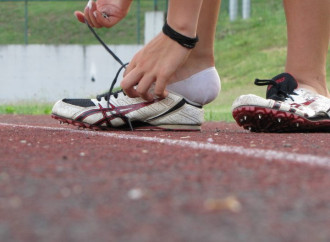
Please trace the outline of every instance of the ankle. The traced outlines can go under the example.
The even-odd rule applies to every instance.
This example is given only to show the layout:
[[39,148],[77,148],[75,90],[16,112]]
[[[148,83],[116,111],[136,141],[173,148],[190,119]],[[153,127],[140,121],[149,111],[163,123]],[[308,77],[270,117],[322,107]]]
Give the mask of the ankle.
[[324,96],[330,98],[330,95],[328,90],[326,89],[328,88],[316,88],[313,86],[306,84],[300,83],[299,82],[298,87],[306,89],[313,92]]
[[327,97],[330,97],[327,87],[326,83],[325,78],[313,78],[315,79],[309,78],[306,81],[306,79],[301,78],[297,77],[298,87],[304,88],[309,90],[311,91]]
[[202,52],[201,52],[198,50],[194,51],[194,49],[189,56],[189,57],[187,60],[187,62],[192,64],[205,66],[207,68],[215,65],[215,60],[213,52],[213,48],[212,51],[210,50]]
[[287,68],[286,72],[290,73],[296,79],[298,83],[298,87],[304,88],[324,96],[329,97],[330,97],[329,92],[327,88],[326,77],[325,71],[319,70],[320,71],[305,70],[299,69],[299,70],[291,68]]
[[209,68],[215,66],[214,60],[214,56],[209,56],[203,55],[205,56],[199,56],[199,57],[195,55],[192,56],[190,55],[186,62],[185,61],[184,65],[179,68],[172,77],[168,84],[173,83],[174,83],[188,78],[193,75]]

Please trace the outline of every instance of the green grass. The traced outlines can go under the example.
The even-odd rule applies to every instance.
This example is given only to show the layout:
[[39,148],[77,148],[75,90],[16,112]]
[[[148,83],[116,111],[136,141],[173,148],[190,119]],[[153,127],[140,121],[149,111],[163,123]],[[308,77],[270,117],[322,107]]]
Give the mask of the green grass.
[[[31,44],[98,44],[98,42],[90,33],[86,26],[77,21],[73,13],[76,9],[83,11],[87,1],[32,1],[28,3],[28,42]],[[138,1],[133,2],[129,13],[127,17],[109,31],[108,29],[99,29],[98,32],[109,44],[133,44],[137,43],[139,34],[141,43],[143,43],[143,39],[144,33],[143,29],[144,23],[144,11],[153,11],[153,1],[149,0],[143,0],[140,6],[140,17],[138,22]],[[0,44],[24,44],[24,2],[4,2],[0,1]],[[159,5],[158,9],[165,9],[165,0],[158,0]]]
[[[235,98],[241,94],[248,93],[264,96],[265,88],[257,87],[253,85],[254,78],[270,78],[284,70],[286,51],[286,23],[281,1],[275,0],[252,0],[252,18],[246,21],[239,19],[233,23],[229,21],[227,8],[229,1],[223,0],[222,10],[218,22],[215,45],[216,67],[221,77],[222,85],[222,91],[218,98],[210,104],[205,106],[205,120],[212,120],[233,121],[231,114],[231,105]],[[86,2],[33,2],[29,3],[29,43],[36,44],[98,44],[85,26],[76,21],[73,15],[74,10],[84,8]],[[22,44],[24,40],[23,30],[24,22],[24,6],[22,2],[0,2],[0,44]],[[135,1],[132,6],[130,14],[119,24],[110,30],[106,29],[96,31],[110,44],[131,44],[137,42],[137,5]],[[0,106],[0,113],[48,114],[52,104],[33,105],[32,103],[24,105]],[[153,0],[142,0],[141,11],[152,10]],[[143,39],[143,29],[144,21],[141,17],[141,30],[140,34]],[[330,67],[327,65],[327,79],[329,84]],[[164,9],[164,1],[159,9]]]
[[44,114],[50,114],[51,112],[52,105],[50,104],[44,103],[40,104],[32,103],[18,103],[20,104],[6,105],[0,105],[0,114],[37,114],[35,115]]

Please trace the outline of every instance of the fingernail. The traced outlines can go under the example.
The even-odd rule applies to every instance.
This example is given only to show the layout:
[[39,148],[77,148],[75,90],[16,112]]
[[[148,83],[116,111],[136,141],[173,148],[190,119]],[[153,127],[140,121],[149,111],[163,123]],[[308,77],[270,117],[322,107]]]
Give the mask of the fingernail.
[[90,10],[92,7],[92,0],[89,0],[87,6]]
[[94,11],[93,14],[96,19],[97,17],[97,11]]

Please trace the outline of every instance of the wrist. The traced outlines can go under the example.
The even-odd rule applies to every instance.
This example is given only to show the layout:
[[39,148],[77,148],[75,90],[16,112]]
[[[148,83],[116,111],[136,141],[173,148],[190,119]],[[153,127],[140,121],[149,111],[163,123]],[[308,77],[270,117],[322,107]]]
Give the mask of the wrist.
[[175,30],[165,21],[165,23],[162,29],[163,33],[169,37],[171,39],[175,41],[182,46],[188,49],[190,49],[194,48],[199,39],[198,40],[198,36],[193,37],[186,36],[181,33],[180,33]]
[[197,30],[197,26],[195,26],[191,23],[184,23],[182,20],[181,22],[175,21],[170,20],[172,19],[168,19],[166,20],[169,26],[171,26],[171,28],[177,32],[181,33],[181,34],[186,36],[192,38],[196,37]]

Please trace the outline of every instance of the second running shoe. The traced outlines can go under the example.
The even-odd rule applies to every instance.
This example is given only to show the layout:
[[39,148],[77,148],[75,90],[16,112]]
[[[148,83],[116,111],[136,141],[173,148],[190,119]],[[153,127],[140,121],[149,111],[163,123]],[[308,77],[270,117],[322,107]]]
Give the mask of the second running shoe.
[[266,99],[252,94],[239,96],[234,102],[232,106],[232,110],[233,116],[237,123],[244,128],[256,132],[330,132],[330,99],[321,95],[312,92],[303,88],[298,88],[297,82],[293,76],[287,73],[282,73],[269,80],[255,80],[255,85],[268,85]]

